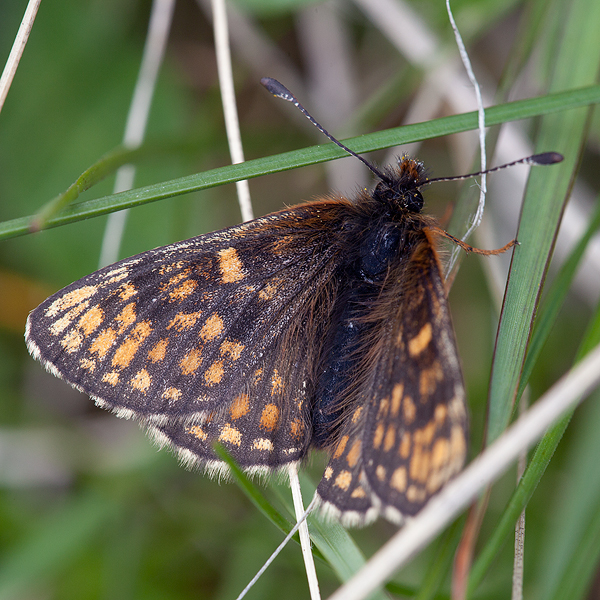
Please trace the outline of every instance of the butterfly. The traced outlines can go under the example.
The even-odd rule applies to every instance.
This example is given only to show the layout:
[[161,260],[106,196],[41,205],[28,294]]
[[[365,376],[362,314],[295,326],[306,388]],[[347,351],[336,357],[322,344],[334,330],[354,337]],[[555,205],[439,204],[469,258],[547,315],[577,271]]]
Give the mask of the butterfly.
[[[432,218],[422,214],[423,200],[420,188],[429,182],[419,161],[404,155],[396,167],[377,172],[380,180],[372,192],[362,190],[354,199],[333,196],[295,206],[242,224],[142,253],[94,272],[51,296],[29,314],[25,336],[30,353],[49,371],[121,417],[137,419],[160,445],[172,448],[185,465],[221,474],[228,469],[212,448],[219,442],[243,469],[252,474],[283,470],[305,459],[310,449],[325,450],[330,457],[316,492],[322,512],[350,525],[363,525],[381,515],[397,523],[414,514],[462,468],[467,454],[467,416],[465,390],[436,242],[440,231]],[[276,81],[269,90],[276,94],[291,94]]]

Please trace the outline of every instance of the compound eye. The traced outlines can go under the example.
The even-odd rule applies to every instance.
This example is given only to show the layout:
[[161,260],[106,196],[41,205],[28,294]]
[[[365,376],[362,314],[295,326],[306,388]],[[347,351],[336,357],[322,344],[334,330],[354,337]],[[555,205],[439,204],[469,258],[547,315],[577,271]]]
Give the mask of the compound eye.
[[424,204],[424,200],[419,190],[414,190],[406,193],[404,198],[406,207],[409,211],[419,213],[422,209]]

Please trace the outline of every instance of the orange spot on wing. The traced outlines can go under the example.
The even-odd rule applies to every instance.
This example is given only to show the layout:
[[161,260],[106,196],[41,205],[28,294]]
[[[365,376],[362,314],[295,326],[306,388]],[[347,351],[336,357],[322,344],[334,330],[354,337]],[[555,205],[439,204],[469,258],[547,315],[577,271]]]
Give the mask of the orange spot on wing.
[[406,491],[407,481],[407,473],[405,467],[398,467],[393,473],[390,480],[390,486],[398,491],[398,492],[403,493]]
[[133,329],[131,333],[123,343],[116,349],[112,359],[112,365],[119,368],[127,367],[132,361],[144,340],[152,333],[153,330],[149,321],[144,321],[137,324]]
[[258,438],[253,441],[252,448],[253,450],[266,451],[273,451],[274,447],[272,441],[268,439],[264,438]]
[[436,429],[435,421],[430,421],[427,425],[420,430],[415,431],[415,439],[418,443],[420,442],[427,445],[430,445],[434,437]]
[[114,386],[119,382],[119,374],[120,373],[112,371],[114,372],[109,372],[105,374],[102,378],[102,381],[111,385]]
[[225,340],[221,345],[219,351],[220,355],[223,356],[228,355],[231,360],[234,361],[238,360],[240,358],[241,354],[245,347],[244,345],[240,343],[235,341]]
[[158,271],[160,275],[166,275],[175,270],[180,269],[184,266],[184,261],[177,261],[175,262],[161,265]]
[[464,431],[460,426],[454,426],[451,431],[450,438],[450,453],[452,457],[452,468],[453,472],[457,472],[461,469],[466,457],[466,441]]
[[56,336],[63,332],[81,312],[85,310],[90,303],[86,301],[75,306],[61,317],[55,321],[50,325],[49,330],[50,334]]
[[107,353],[117,338],[116,332],[113,329],[109,328],[102,331],[95,339],[90,346],[89,352],[98,354],[98,358],[103,358]]
[[127,277],[129,273],[129,270],[127,266],[121,266],[110,271],[105,274],[104,277],[106,280],[106,284],[111,285],[120,281]]
[[135,305],[133,302],[126,305],[119,314],[115,317],[115,321],[120,324],[118,330],[119,333],[123,333],[125,329],[135,323],[137,319]]
[[165,358],[166,354],[166,350],[169,341],[167,337],[158,341],[154,346],[148,353],[148,357],[153,363],[160,362]]
[[180,302],[187,298],[193,294],[198,284],[195,280],[188,279],[169,293],[169,297],[171,302],[179,301]]
[[[170,288],[177,286],[185,279],[190,276],[191,270],[189,267],[182,270],[182,271],[171,277],[169,279],[166,283],[162,284],[160,290],[164,291]],[[174,268],[165,271],[165,274],[173,270],[182,268],[183,264],[184,263],[180,262],[175,264]]]
[[383,398],[379,403],[377,418],[379,419],[387,417],[390,405],[390,401],[389,398]]
[[215,385],[221,382],[224,375],[224,371],[223,360],[219,361],[216,361],[208,367],[204,374],[204,379],[208,385]]
[[438,404],[435,409],[434,414],[434,418],[435,422],[439,425],[443,423],[447,417],[448,411],[446,406],[442,404]]
[[361,440],[356,440],[353,444],[346,458],[349,467],[352,468],[357,464],[360,457],[361,449]]
[[290,427],[290,433],[294,439],[299,439],[304,431],[304,424],[300,419],[296,418],[291,422]]
[[359,485],[353,490],[351,494],[351,498],[357,498],[361,499],[366,497],[366,493],[363,487]]
[[273,279],[264,286],[259,293],[259,298],[266,301],[268,300],[272,300],[278,292],[280,283],[278,279]]
[[184,357],[179,363],[180,368],[183,375],[189,375],[193,373],[197,370],[200,365],[202,361],[201,352],[199,349],[191,349]]
[[142,369],[132,378],[131,382],[131,386],[141,392],[145,394],[151,384],[152,379],[150,375],[146,369]]
[[250,407],[249,402],[249,398],[248,394],[242,393],[235,397],[230,408],[230,414],[232,419],[235,420],[240,418],[246,415],[249,411]]
[[396,430],[394,425],[390,424],[386,432],[384,442],[384,451],[388,452],[394,447],[395,443],[395,438]]
[[434,444],[431,453],[431,465],[432,469],[440,469],[444,466],[449,462],[450,454],[450,445],[449,441],[445,438],[439,438]]
[[404,432],[401,439],[399,449],[399,455],[405,459],[409,457],[411,446],[411,434],[408,432]]
[[420,482],[422,483],[427,481],[429,474],[429,470],[430,456],[427,450],[419,443],[415,443],[410,463],[410,478],[414,481]]
[[218,251],[219,263],[219,270],[220,268],[223,283],[235,283],[243,279],[245,276],[242,263],[235,248],[232,247]]
[[180,332],[191,328],[195,325],[197,321],[200,317],[203,311],[198,311],[191,313],[179,313],[173,317],[167,326],[167,330],[173,328]]
[[283,384],[283,380],[279,374],[277,369],[275,369],[271,380],[271,384],[272,388],[271,395],[273,396],[282,393],[284,388]]
[[399,383],[394,385],[392,392],[391,407],[391,416],[395,418],[399,413],[401,403],[404,391],[404,385],[401,383]]
[[414,358],[421,354],[430,343],[432,338],[432,328],[431,323],[426,323],[421,329],[417,335],[408,342],[408,350],[411,357]]
[[403,411],[404,419],[407,425],[409,425],[413,423],[416,417],[416,407],[411,397],[409,396],[404,396],[403,405]]
[[335,480],[335,485],[344,491],[347,491],[352,481],[352,474],[348,471],[343,471],[338,474]]
[[133,284],[129,282],[125,282],[119,287],[118,292],[119,297],[121,301],[127,301],[136,294],[137,294],[137,290]]
[[104,319],[104,311],[100,307],[94,306],[84,313],[79,320],[78,325],[83,331],[84,336],[87,336],[94,332],[102,323]]
[[192,435],[202,441],[206,441],[207,437],[207,435],[199,425],[195,425],[195,426],[186,427],[185,429],[186,433],[188,433]]
[[373,446],[375,449],[379,449],[384,436],[385,428],[383,424],[379,423],[376,428],[375,431],[373,439]]
[[81,358],[79,364],[80,368],[88,370],[92,373],[95,371],[96,364],[95,361],[85,358]]
[[84,339],[82,333],[77,329],[73,329],[65,334],[60,343],[63,348],[67,353],[71,354],[77,351],[80,347]]
[[165,399],[176,401],[180,399],[182,395],[181,391],[178,389],[173,387],[169,387],[162,393],[161,397]]
[[435,361],[430,368],[422,370],[420,374],[419,389],[422,401],[426,401],[435,390],[439,381],[443,381],[443,372],[439,363]]
[[200,337],[205,341],[209,341],[214,339],[221,335],[223,331],[224,327],[223,320],[214,312],[206,321],[202,328],[200,332]]
[[349,439],[349,436],[345,435],[340,440],[337,445],[334,453],[333,456],[334,459],[338,459],[343,453]]
[[263,409],[260,422],[260,427],[269,431],[273,431],[277,427],[279,416],[279,409],[276,405],[271,403],[266,405]]
[[219,441],[223,442],[227,442],[233,445],[239,446],[241,445],[242,435],[240,431],[234,427],[229,424],[225,424],[219,436]]
[[45,314],[46,317],[52,317],[57,315],[58,313],[68,309],[88,299],[98,291],[98,286],[85,286],[74,290],[73,290],[58,298],[46,309]]

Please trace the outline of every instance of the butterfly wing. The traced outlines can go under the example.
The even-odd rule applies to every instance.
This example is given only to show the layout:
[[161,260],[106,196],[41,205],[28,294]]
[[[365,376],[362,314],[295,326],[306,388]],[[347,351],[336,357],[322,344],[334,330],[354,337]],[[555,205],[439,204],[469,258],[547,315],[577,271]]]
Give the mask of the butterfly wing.
[[352,404],[354,413],[347,419],[318,490],[323,508],[349,524],[362,523],[376,518],[378,511],[397,523],[414,514],[464,465],[467,443],[467,416],[463,381],[439,263],[428,231],[417,232],[419,240],[405,265],[399,264],[391,269],[378,298],[376,321],[370,343],[372,347],[359,370],[369,370],[370,376],[358,390]]
[[[246,466],[286,464],[303,455],[310,440],[310,407],[306,399],[310,394],[312,358],[318,351],[321,327],[326,325],[335,289],[336,247],[322,222],[328,218],[326,203],[312,203],[265,217],[239,226],[146,252],[100,270],[66,287],[36,308],[29,317],[26,334],[29,351],[51,371],[120,416],[137,418],[145,422],[160,441],[173,444],[187,461],[214,459],[210,442],[220,440],[240,463]],[[338,203],[330,203],[333,213],[340,210]]]

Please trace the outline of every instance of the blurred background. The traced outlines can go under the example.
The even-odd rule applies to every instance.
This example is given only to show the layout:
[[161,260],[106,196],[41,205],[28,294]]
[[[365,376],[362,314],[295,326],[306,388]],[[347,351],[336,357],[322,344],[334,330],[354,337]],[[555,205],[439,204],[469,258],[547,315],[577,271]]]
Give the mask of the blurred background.
[[[235,598],[283,536],[255,509],[236,485],[222,484],[181,468],[168,451],[158,452],[134,423],[118,420],[51,375],[29,357],[22,338],[27,313],[48,295],[97,268],[106,216],[0,242],[0,599]],[[259,158],[325,141],[291,105],[274,99],[258,83],[262,76],[278,77],[331,133],[342,138],[476,109],[474,95],[460,63],[443,1],[356,0],[352,1],[242,0],[228,4],[235,87],[246,159]],[[66,1],[42,3],[25,53],[0,117],[0,221],[30,215],[72,183],[82,171],[120,143],[147,31],[151,3],[139,0]],[[149,157],[137,165],[136,187],[227,165],[229,160],[218,85],[209,3],[178,0],[148,126]],[[597,394],[578,410],[527,511],[525,591],[528,598],[573,597],[561,595],[562,568],[573,549],[586,543],[591,559],[600,555],[600,537],[585,537],[600,508],[600,405]],[[565,1],[456,0],[452,5],[488,104],[546,94],[554,62],[553,50],[572,3]],[[449,296],[471,409],[471,456],[478,454],[483,438],[488,384],[501,296],[509,257],[470,258],[463,261]],[[121,257],[238,223],[241,218],[232,184],[151,204],[130,211],[120,253]],[[570,367],[600,291],[600,249],[594,240],[530,380],[530,396],[534,400]],[[372,181],[358,161],[349,157],[329,164],[260,177],[249,182],[256,216],[336,190],[350,195]],[[586,227],[600,182],[597,112],[590,112],[588,142],[581,154],[581,170],[557,246],[551,276]],[[488,248],[501,246],[515,237],[526,170],[521,167],[491,176],[488,214],[473,243]],[[424,161],[431,176],[460,174],[478,168],[475,131],[369,156],[383,165],[405,150]],[[308,594],[299,547],[291,543],[248,597],[304,599]],[[499,135],[496,163],[513,160],[532,152],[537,123],[533,120],[491,130],[492,144]],[[512,547],[508,543],[473,598],[508,598],[511,585]],[[434,544],[395,577],[407,597],[428,597],[422,580],[438,550]],[[5,61],[26,6],[22,0],[3,0],[0,6],[0,57]],[[449,182],[426,189],[426,211],[446,221],[461,185]],[[514,469],[495,485],[480,537],[488,537],[515,485]],[[351,533],[366,556],[372,554],[397,528],[383,521]],[[579,598],[600,598],[600,580],[594,567],[584,571]],[[327,564],[317,564],[324,597],[337,588],[338,580]],[[444,561],[436,598],[448,597],[452,555]],[[325,458],[314,456],[305,467],[315,484],[320,479]],[[112,193],[112,176],[84,194],[85,199]],[[274,483],[266,491],[277,504],[287,485]]]

